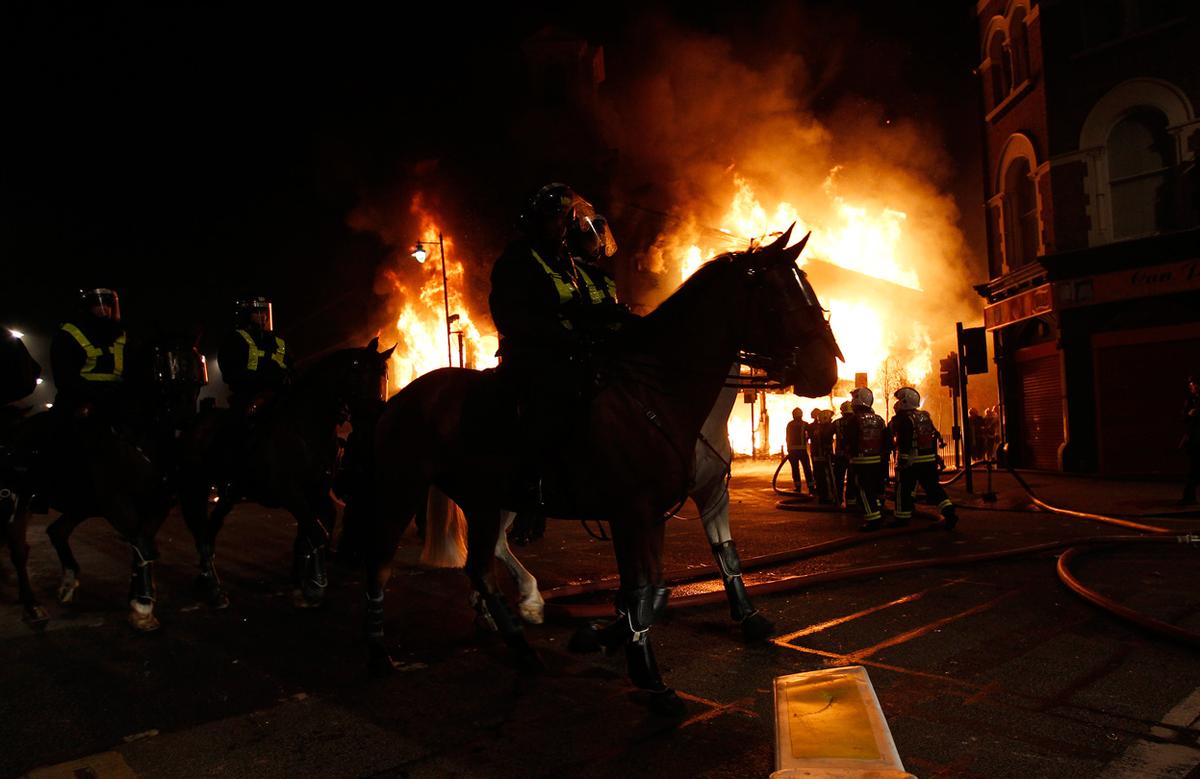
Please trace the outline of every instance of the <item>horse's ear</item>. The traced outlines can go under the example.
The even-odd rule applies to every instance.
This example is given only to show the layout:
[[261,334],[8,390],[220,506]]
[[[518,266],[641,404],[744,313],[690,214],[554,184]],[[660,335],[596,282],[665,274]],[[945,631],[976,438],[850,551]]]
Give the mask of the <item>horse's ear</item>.
[[786,246],[795,227],[795,221],[780,235],[781,236],[765,248],[764,251],[769,252],[774,252],[783,250]]
[[780,263],[793,263],[799,257],[811,235],[811,229],[797,244],[784,250],[781,254]]
[[397,345],[396,343],[392,347],[381,353],[380,353],[379,357],[384,361],[388,360],[392,355]]
[[373,337],[366,347],[366,349],[375,354],[378,351],[379,341],[378,337]]

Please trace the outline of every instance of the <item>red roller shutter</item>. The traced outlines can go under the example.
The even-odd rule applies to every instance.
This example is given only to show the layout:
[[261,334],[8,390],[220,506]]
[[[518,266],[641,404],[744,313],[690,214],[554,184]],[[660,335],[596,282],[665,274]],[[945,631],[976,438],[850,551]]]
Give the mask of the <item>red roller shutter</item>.
[[1019,452],[1021,464],[1027,467],[1050,470],[1058,470],[1058,451],[1064,439],[1063,430],[1061,379],[1059,354],[1053,348],[1033,347],[1016,353],[1016,367],[1022,391],[1020,441]]

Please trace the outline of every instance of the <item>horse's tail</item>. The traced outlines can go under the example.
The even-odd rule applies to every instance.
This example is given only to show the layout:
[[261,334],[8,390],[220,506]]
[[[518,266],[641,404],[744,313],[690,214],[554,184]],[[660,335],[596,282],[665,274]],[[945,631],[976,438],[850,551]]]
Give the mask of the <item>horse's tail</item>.
[[430,567],[447,568],[462,568],[466,561],[466,521],[459,507],[447,496],[437,488],[430,486],[426,508],[425,541],[421,559],[422,564]]

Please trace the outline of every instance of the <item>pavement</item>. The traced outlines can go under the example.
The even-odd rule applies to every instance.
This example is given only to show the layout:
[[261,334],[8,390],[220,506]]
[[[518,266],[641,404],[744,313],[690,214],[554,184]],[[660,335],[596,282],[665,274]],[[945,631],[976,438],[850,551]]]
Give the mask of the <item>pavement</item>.
[[[250,505],[235,509],[218,544],[218,560],[233,606],[217,613],[200,606],[191,595],[196,556],[181,519],[173,514],[160,535],[158,635],[135,635],[124,621],[129,553],[105,522],[93,519],[79,529],[73,543],[84,570],[77,602],[65,608],[53,602],[59,568],[39,520],[30,530],[32,581],[53,619],[40,631],[22,624],[10,568],[0,574],[0,776],[118,777],[768,776],[774,764],[772,681],[775,676],[844,665],[866,666],[906,769],[921,777],[1200,777],[1200,665],[1195,648],[1148,634],[1078,598],[1058,580],[1054,550],[980,562],[955,562],[968,555],[1134,531],[1036,509],[1012,476],[993,474],[994,504],[965,494],[961,480],[949,488],[962,507],[958,528],[950,533],[919,517],[907,534],[880,534],[855,547],[753,573],[748,583],[774,582],[791,589],[754,598],[778,629],[773,642],[746,645],[722,604],[673,609],[653,634],[664,674],[685,700],[687,713],[678,721],[654,715],[626,681],[622,659],[566,652],[573,624],[553,623],[527,628],[548,669],[533,678],[517,672],[498,638],[477,629],[461,572],[420,568],[418,539],[407,536],[388,595],[387,632],[403,671],[382,681],[367,678],[361,640],[361,583],[354,573],[334,570],[326,605],[317,611],[294,609],[287,578],[294,524],[285,514]],[[1133,544],[1092,549],[1072,566],[1080,580],[1138,611],[1200,633],[1200,547]],[[730,487],[734,534],[744,559],[856,534],[857,517],[829,510],[783,511],[769,485],[775,462],[738,461]],[[1119,515],[1180,534],[1200,532],[1200,514],[1175,507],[1179,486],[1028,473],[1023,478],[1043,501],[1077,510]],[[575,523],[551,521],[545,539],[515,550],[546,591],[613,575],[612,551]],[[667,525],[667,570],[699,570],[712,560],[692,505]],[[921,560],[928,566],[881,576],[856,575],[856,567]],[[816,584],[802,577],[836,571],[848,578]],[[676,598],[715,587],[704,583],[677,588]]]

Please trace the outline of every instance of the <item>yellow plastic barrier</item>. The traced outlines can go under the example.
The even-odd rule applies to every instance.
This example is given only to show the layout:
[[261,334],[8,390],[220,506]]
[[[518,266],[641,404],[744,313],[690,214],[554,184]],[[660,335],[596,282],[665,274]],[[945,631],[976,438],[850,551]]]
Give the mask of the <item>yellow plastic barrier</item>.
[[903,767],[866,669],[860,665],[776,677],[774,689],[776,713],[776,770],[770,776],[775,779],[915,779]]

